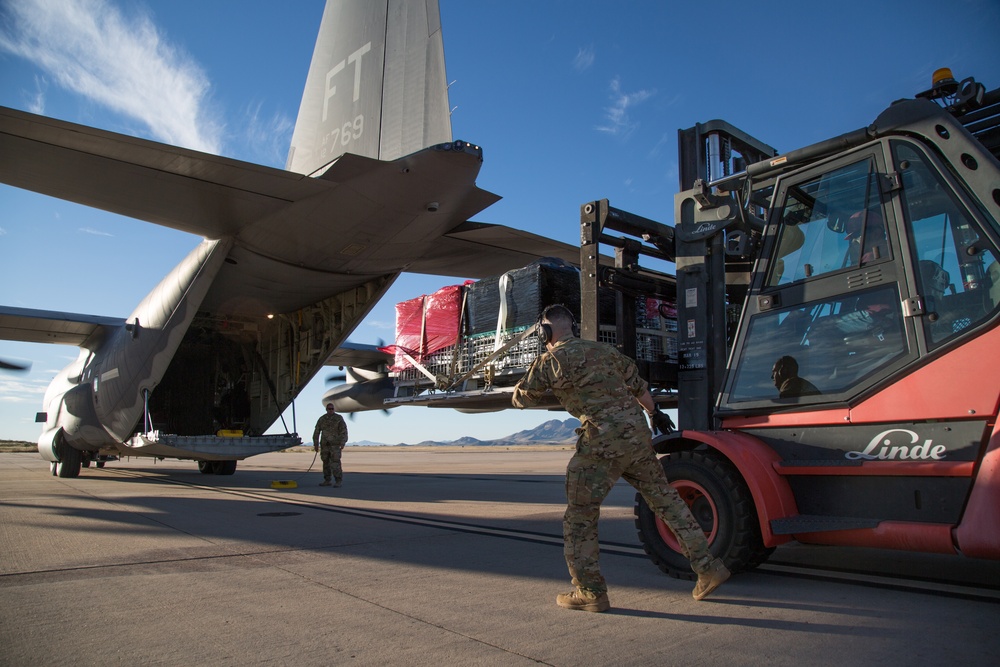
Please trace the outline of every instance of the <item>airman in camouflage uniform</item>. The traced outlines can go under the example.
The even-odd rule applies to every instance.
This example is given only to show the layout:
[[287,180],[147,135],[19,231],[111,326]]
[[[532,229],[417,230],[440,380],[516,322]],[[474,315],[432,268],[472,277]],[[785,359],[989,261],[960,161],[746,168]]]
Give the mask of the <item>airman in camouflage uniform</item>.
[[546,351],[537,358],[515,388],[512,399],[514,407],[523,408],[537,404],[550,389],[566,410],[581,421],[576,451],[567,468],[566,489],[568,506],[564,516],[564,553],[575,590],[557,597],[559,607],[589,611],[604,611],[610,608],[606,583],[599,569],[598,522],[601,504],[620,476],[639,491],[651,508],[673,531],[699,577],[693,596],[700,601],[730,576],[722,561],[711,556],[705,535],[687,506],[669,484],[652,448],[651,433],[639,406],[651,415],[658,414],[646,382],[639,376],[635,363],[608,345],[579,339],[573,335],[574,318],[567,308],[556,305],[544,310],[541,325],[547,328]]
[[342,451],[348,440],[348,430],[344,419],[336,413],[332,403],[326,405],[326,413],[319,418],[315,427],[313,435],[314,450],[319,452],[323,465],[323,471],[324,481],[319,485],[324,486],[331,486],[331,476],[335,481],[334,486],[339,488],[342,484],[343,472],[341,463]]

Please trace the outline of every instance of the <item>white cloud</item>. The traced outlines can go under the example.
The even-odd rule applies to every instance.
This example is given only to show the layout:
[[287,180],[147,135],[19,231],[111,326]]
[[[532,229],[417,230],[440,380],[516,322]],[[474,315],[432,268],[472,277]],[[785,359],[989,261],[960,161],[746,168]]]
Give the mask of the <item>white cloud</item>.
[[106,232],[87,227],[77,229],[79,232],[91,235],[98,236],[109,237],[113,237],[113,234]]
[[40,402],[38,396],[44,396],[48,382],[27,380],[29,381],[11,379],[7,374],[4,378],[0,378],[0,401],[7,403],[33,403]]
[[[128,16],[106,0],[19,0],[4,4],[2,27],[0,31],[0,49],[32,61],[58,85],[142,123],[154,139],[210,153],[220,153],[222,126],[208,118],[206,103],[211,86],[200,66],[181,50],[167,41],[143,8]],[[36,108],[44,108],[44,91],[40,90],[32,105]]]
[[612,105],[606,109],[605,124],[596,127],[596,130],[617,136],[626,137],[639,125],[631,120],[629,113],[630,109],[650,98],[655,94],[656,90],[642,90],[632,93],[623,92],[621,88],[620,79],[616,77],[610,84]]
[[283,114],[275,114],[268,118],[262,117],[261,104],[257,103],[245,110],[245,135],[239,143],[249,147],[246,155],[237,155],[236,157],[261,164],[284,168],[295,122]]
[[648,158],[654,159],[659,157],[662,149],[669,144],[670,140],[676,135],[667,134],[663,134],[656,144],[648,151]]
[[586,47],[581,47],[574,59],[573,65],[576,70],[581,72],[591,67],[595,61],[595,52],[593,46]]
[[45,93],[47,89],[47,82],[43,77],[35,76],[36,90],[34,95],[27,103],[28,110],[33,113],[41,115],[45,114]]

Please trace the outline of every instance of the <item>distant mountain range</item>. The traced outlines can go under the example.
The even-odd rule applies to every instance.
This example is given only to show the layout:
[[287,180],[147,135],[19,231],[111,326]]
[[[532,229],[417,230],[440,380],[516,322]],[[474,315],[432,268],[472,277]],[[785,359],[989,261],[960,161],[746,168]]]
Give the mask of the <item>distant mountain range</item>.
[[[414,443],[396,443],[397,445],[420,446],[496,446],[556,444],[554,445],[575,444],[577,439],[576,429],[580,424],[579,420],[572,417],[562,421],[558,420],[550,420],[530,430],[524,430],[505,437],[493,440],[480,440],[470,437],[465,437],[451,441],[425,441]],[[382,443],[363,440],[348,442],[353,446],[385,446],[390,443]]]

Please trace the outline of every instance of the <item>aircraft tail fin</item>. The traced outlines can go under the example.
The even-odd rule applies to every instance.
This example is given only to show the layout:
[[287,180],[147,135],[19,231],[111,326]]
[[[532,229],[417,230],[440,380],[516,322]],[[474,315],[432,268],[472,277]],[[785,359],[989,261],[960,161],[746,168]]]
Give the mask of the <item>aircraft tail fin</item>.
[[311,175],[346,152],[382,160],[392,160],[432,145],[451,141],[448,95],[438,0],[327,0],[285,169]]

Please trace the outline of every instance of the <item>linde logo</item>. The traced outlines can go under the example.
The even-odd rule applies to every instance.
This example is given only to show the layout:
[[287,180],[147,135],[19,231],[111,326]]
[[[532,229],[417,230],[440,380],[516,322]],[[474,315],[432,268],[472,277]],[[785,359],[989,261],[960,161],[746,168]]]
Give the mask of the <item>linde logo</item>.
[[846,451],[845,458],[852,460],[862,459],[871,460],[940,460],[945,457],[946,445],[933,445],[932,439],[927,439],[921,444],[915,444],[920,440],[920,436],[915,432],[907,429],[889,429],[875,436],[863,451]]

